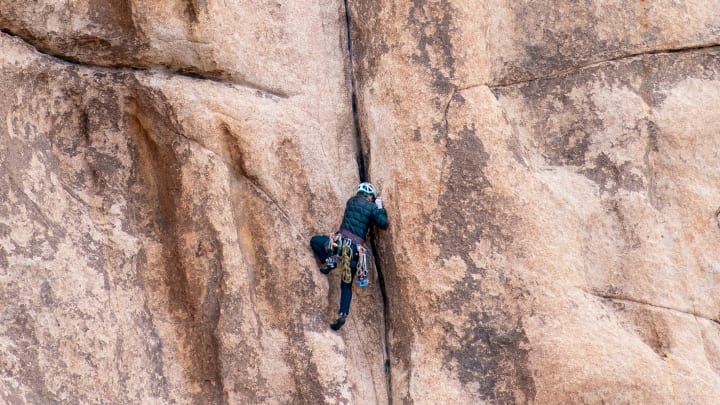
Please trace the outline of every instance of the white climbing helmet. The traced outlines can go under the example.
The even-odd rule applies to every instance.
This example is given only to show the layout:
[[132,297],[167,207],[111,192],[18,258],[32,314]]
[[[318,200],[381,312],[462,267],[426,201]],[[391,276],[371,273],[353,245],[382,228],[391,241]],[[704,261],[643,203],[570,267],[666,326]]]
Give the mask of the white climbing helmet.
[[358,185],[356,193],[362,193],[366,195],[371,195],[376,198],[376,190],[374,185],[368,182],[363,182]]

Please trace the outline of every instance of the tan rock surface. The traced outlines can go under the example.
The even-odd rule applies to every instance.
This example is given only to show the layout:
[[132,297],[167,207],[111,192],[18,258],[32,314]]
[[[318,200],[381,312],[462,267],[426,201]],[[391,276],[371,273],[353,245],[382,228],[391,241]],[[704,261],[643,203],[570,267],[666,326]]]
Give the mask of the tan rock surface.
[[[0,0],[0,337],[0,402],[12,404],[63,403],[311,404],[324,403],[713,403],[720,394],[720,268],[718,206],[720,123],[720,19],[712,0],[638,2],[350,1],[353,60],[347,58],[344,4],[336,2],[181,1],[19,2]],[[385,198],[392,227],[374,238],[385,285],[386,309],[376,273],[368,290],[356,289],[349,323],[337,334],[326,327],[337,309],[339,274],[319,275],[307,245],[309,236],[336,228],[345,202],[365,167]],[[365,158],[359,160],[354,121],[358,122]],[[384,368],[386,332],[390,362],[389,376]],[[357,115],[353,116],[352,92],[356,91]]]
[[719,20],[711,2],[597,2],[589,3],[428,1],[403,4],[395,2],[353,3],[360,120],[370,160],[369,175],[382,186],[395,221],[390,237],[381,239],[379,253],[387,284],[393,398],[398,403],[713,403],[720,389],[716,348],[720,339],[717,265],[720,236],[714,214],[718,205],[718,129],[717,87],[720,83]]
[[333,93],[337,91],[337,83],[332,80],[322,81],[317,77],[343,79],[337,73],[343,68],[342,43],[345,31],[340,2],[326,0],[310,2],[271,2],[252,0],[209,1],[205,0],[83,0],[68,2],[44,0],[21,4],[11,0],[0,0],[0,28],[21,36],[45,52],[85,64],[140,68],[161,68],[248,85],[281,95],[300,95],[317,91]]
[[[319,273],[307,245],[311,234],[333,231],[358,178],[357,144],[354,138],[343,49],[338,44],[344,32],[344,16],[336,3],[305,7],[307,27],[292,32],[292,62],[274,49],[256,49],[266,60],[251,72],[293,92],[281,93],[233,80],[208,80],[155,70],[109,69],[66,62],[40,54],[18,38],[0,34],[0,114],[3,124],[0,134],[0,269],[0,315],[0,403],[350,403],[387,401],[382,308],[377,280],[355,295],[353,317],[339,335],[327,327],[338,309],[339,275],[327,278]],[[47,28],[45,35],[75,44],[90,28],[70,23],[79,17],[73,13],[57,32]],[[4,19],[13,13],[48,19],[46,15],[14,3],[2,5]],[[112,65],[133,66],[132,49],[126,55],[112,51]],[[66,60],[83,58],[70,49]],[[233,46],[213,44],[219,51]],[[54,53],[64,52],[61,41]],[[104,61],[82,61],[96,66]],[[151,24],[161,27],[159,16]]]

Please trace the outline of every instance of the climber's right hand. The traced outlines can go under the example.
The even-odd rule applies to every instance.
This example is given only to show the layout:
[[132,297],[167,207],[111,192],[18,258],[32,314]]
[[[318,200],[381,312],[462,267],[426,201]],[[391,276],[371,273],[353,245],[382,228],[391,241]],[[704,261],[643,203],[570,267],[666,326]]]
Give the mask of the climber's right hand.
[[382,198],[377,198],[375,201],[377,208],[382,209],[383,207],[383,203]]

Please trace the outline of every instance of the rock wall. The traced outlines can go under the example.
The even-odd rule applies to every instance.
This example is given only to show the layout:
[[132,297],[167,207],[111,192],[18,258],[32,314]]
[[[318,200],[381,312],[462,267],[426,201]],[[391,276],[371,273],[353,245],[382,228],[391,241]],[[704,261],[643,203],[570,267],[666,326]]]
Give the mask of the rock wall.
[[719,394],[718,251],[717,194],[718,103],[720,79],[720,22],[710,2],[544,2],[382,1],[353,3],[360,120],[370,160],[369,175],[382,186],[396,222],[388,237],[379,239],[381,266],[386,276],[393,399],[398,403],[710,403]]
[[357,144],[352,129],[344,7],[333,1],[286,5],[257,2],[66,2],[1,3],[0,72],[2,130],[0,134],[0,275],[2,319],[0,330],[0,403],[294,403],[387,402],[383,325],[379,283],[356,293],[353,317],[341,335],[327,328],[337,309],[340,277],[320,275],[308,247],[309,236],[337,228],[344,203],[358,181]]
[[[283,3],[248,0],[0,2],[0,262],[0,402],[12,404],[59,403],[299,403],[713,403],[720,393],[720,231],[718,227],[720,123],[720,21],[712,1],[569,2],[429,1],[299,1]],[[357,181],[366,176],[380,187],[390,214],[391,229],[372,235],[377,268],[367,289],[356,288],[349,323],[338,333],[327,328],[337,310],[339,274],[320,275],[307,244],[310,236],[335,229]]]

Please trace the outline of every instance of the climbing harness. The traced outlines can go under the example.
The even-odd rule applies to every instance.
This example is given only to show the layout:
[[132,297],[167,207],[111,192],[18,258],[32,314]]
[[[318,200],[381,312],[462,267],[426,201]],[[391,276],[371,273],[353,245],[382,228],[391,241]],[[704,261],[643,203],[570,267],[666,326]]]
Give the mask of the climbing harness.
[[325,261],[329,268],[335,268],[337,265],[337,256],[341,262],[343,271],[342,276],[343,282],[350,284],[352,281],[352,274],[351,263],[353,256],[353,243],[356,247],[358,256],[357,270],[358,276],[357,285],[364,288],[368,285],[367,248],[338,233],[334,233],[330,235],[326,248],[329,256]]

